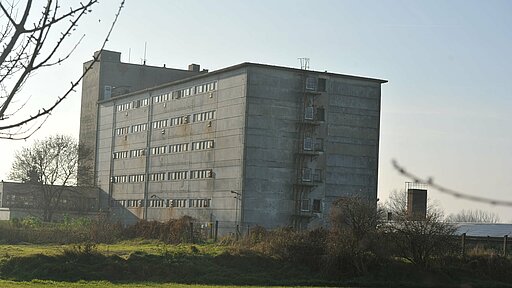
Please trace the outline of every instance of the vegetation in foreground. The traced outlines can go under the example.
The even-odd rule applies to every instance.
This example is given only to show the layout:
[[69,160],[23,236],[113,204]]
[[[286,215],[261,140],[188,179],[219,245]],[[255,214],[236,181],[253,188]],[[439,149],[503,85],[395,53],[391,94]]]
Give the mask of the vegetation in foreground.
[[[22,288],[26,287],[37,288],[58,287],[69,288],[112,288],[110,287],[119,288],[152,288],[150,287],[159,288],[229,288],[240,287],[238,286],[222,286],[200,285],[194,285],[170,283],[123,283],[113,283],[106,281],[89,281],[67,282],[63,282],[44,280],[35,280],[28,282],[20,282],[4,280],[0,280],[0,287],[7,288]],[[251,288],[256,288],[263,287],[265,286],[251,286]],[[274,288],[280,288],[278,286]]]
[[[234,285],[364,286],[451,287],[512,287],[512,258],[497,255],[471,252],[461,257],[457,239],[452,236],[453,227],[441,221],[438,214],[431,213],[423,220],[399,218],[404,217],[397,213],[397,220],[393,225],[385,225],[380,222],[379,210],[363,202],[345,199],[336,202],[329,230],[322,229],[300,232],[292,229],[284,228],[269,231],[261,227],[254,227],[243,238],[227,237],[216,243],[211,243],[188,230],[190,218],[184,218],[163,223],[142,221],[133,227],[125,228],[105,221],[91,222],[64,223],[43,227],[26,220],[0,226],[0,237],[6,244],[0,246],[0,277],[5,280],[25,281],[42,280],[80,283],[78,281],[106,281],[117,284],[159,285],[164,283]],[[38,240],[38,244],[28,244],[30,239]],[[82,239],[81,244],[72,244],[77,239]],[[104,282],[87,282],[88,286]],[[183,244],[192,241],[202,244]]]

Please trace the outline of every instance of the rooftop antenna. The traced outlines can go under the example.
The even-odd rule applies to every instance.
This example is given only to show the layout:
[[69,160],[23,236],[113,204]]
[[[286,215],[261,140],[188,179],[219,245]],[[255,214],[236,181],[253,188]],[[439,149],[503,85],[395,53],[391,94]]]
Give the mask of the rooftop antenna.
[[302,57],[300,58],[298,58],[300,62],[301,66],[301,69],[304,70],[309,70],[309,64],[310,58]]
[[146,65],[146,56],[147,46],[147,42],[145,42],[144,48],[144,52],[143,65]]
[[131,55],[131,48],[129,48],[128,59],[128,63],[130,63]]

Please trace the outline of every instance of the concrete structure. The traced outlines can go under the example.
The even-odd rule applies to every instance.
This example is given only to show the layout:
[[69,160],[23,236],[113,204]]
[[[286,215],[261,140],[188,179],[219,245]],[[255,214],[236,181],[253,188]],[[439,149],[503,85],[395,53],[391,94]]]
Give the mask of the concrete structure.
[[[93,152],[86,159],[82,159],[80,165],[87,167],[94,167],[96,162],[96,152],[98,124],[97,115],[98,117],[98,101],[106,100],[119,95],[137,91],[164,83],[188,77],[206,72],[207,71],[200,72],[197,66],[191,66],[189,70],[183,70],[126,63],[121,63],[121,53],[112,51],[103,50],[102,52],[95,52],[94,57],[99,59],[95,62],[92,60],[83,64],[84,71],[92,64],[92,69],[86,74],[83,80],[81,106],[80,131],[79,139],[85,147],[89,149]],[[78,175],[80,185],[93,185],[92,178]]]
[[[203,221],[220,221],[222,227],[231,229],[236,226],[259,225],[270,227],[289,225],[308,227],[325,224],[331,201],[339,197],[356,196],[377,201],[377,187],[381,91],[384,80],[250,63],[243,63],[213,72],[192,75],[181,79],[169,79],[168,83],[112,97],[97,96],[113,86],[105,76],[100,84],[97,77],[90,77],[84,81],[83,107],[96,102],[95,167],[95,184],[111,196],[111,212],[124,220],[138,218],[162,220],[188,215]],[[81,124],[80,137],[89,137],[92,132],[90,125]],[[82,108],[82,113],[88,113],[92,109]],[[91,115],[81,115],[83,120]]]
[[[43,213],[38,201],[41,201],[43,191],[41,185],[36,185],[23,183],[7,182],[2,181],[0,184],[0,220],[22,219],[28,216],[41,217]],[[54,214],[54,220],[59,220],[65,215],[76,217],[81,217],[95,215],[100,211],[100,204],[101,192],[98,188],[88,187],[65,186],[60,198],[59,205]]]
[[422,183],[410,182],[406,182],[407,200],[407,216],[414,219],[425,219],[427,214],[427,191],[428,185]]

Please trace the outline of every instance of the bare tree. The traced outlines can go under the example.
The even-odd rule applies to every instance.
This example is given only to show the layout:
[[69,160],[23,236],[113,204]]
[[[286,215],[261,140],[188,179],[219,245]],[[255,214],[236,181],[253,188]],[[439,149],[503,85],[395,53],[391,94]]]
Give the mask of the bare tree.
[[423,267],[428,266],[431,260],[435,257],[444,255],[451,251],[454,247],[453,236],[456,230],[454,226],[444,220],[443,211],[436,205],[428,201],[426,218],[416,219],[410,217],[407,213],[407,195],[405,191],[394,191],[391,194],[386,206],[388,211],[393,212],[392,222],[388,223],[383,229],[386,235],[394,247],[395,253],[417,265]]
[[454,226],[444,221],[442,215],[436,213],[428,212],[426,218],[422,220],[410,220],[407,218],[400,218],[388,227],[389,231],[388,235],[390,236],[399,254],[406,259],[419,266],[423,267],[428,266],[434,257],[443,256],[454,250],[455,244],[453,236],[456,230]]
[[477,209],[478,210],[462,210],[458,213],[449,215],[446,220],[449,222],[458,223],[456,222],[479,223],[496,223],[500,222],[500,218],[499,218],[498,214],[491,212],[481,210]]
[[328,251],[328,261],[340,271],[345,271],[352,269],[359,274],[367,272],[369,262],[368,253],[372,253],[377,254],[379,249],[377,241],[379,224],[382,217],[382,210],[378,207],[377,202],[362,198],[339,198],[333,202],[330,217],[330,228],[327,245]]
[[[68,51],[64,51],[65,43],[76,29],[79,23],[99,0],[91,0],[77,3],[74,7],[64,8],[59,0],[45,0],[43,5],[38,1],[12,1],[0,1],[0,45],[1,49],[0,58],[0,138],[9,139],[26,139],[41,127],[51,113],[76,87],[97,59],[93,60],[91,64],[76,81],[71,82],[71,87],[65,92],[55,99],[53,103],[36,111],[31,111],[32,114],[22,113],[28,100],[21,101],[20,92],[23,86],[34,72],[47,67],[57,65],[68,59],[80,43],[84,36],[80,37]],[[101,47],[103,49],[124,4],[124,0],[122,0],[111,27]]]
[[58,135],[56,136],[51,136],[41,141],[37,141],[30,147],[25,147],[16,153],[9,177],[10,179],[32,184],[33,189],[32,194],[33,207],[42,210],[43,218],[44,221],[51,221],[55,211],[59,209],[61,204],[62,195],[68,185],[76,185],[79,153],[86,153],[82,148],[80,150],[76,140],[68,136]]

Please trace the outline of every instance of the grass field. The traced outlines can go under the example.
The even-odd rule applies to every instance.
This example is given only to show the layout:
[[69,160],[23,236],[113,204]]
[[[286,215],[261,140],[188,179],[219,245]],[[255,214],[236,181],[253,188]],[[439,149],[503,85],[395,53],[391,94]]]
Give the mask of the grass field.
[[[215,256],[226,252],[226,247],[214,244],[198,245],[186,244],[174,245],[170,245],[154,240],[137,240],[133,241],[125,241],[114,244],[100,244],[95,247],[100,252],[107,255],[117,255],[125,258],[135,251],[139,252],[143,252],[148,254],[159,255],[163,253],[168,253],[176,255],[190,253],[193,249],[197,249],[196,254]],[[18,245],[0,245],[0,260],[12,257],[16,257],[29,256],[39,254],[50,256],[60,254],[66,249],[72,248],[77,245],[59,245],[47,244],[43,245],[25,244],[27,245],[20,244]]]
[[[219,288],[242,287],[240,286],[218,286],[196,285],[189,285],[169,283],[168,284],[146,283],[117,284],[104,281],[94,281],[88,282],[84,281],[74,282],[62,282],[48,281],[36,280],[28,282],[19,282],[0,280],[0,287],[5,288],[21,288],[25,287],[36,288],[62,287],[71,288],[108,288],[112,287],[117,288],[139,287],[170,288]],[[265,287],[266,286],[247,286],[251,288]],[[283,287],[287,287],[285,286],[277,286],[274,288]]]

